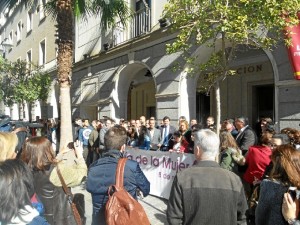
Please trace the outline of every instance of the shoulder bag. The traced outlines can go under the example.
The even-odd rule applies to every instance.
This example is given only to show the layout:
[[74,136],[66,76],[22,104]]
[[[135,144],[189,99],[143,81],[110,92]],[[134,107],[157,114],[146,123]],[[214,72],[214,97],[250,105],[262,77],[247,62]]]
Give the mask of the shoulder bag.
[[124,179],[124,169],[127,158],[121,158],[118,162],[116,172],[116,184],[109,186],[108,193],[109,199],[106,204],[105,209],[106,224],[111,225],[122,225],[126,224],[135,225],[150,225],[149,220],[141,204],[129,194],[125,188],[123,183]]
[[[84,220],[86,219],[82,219],[80,214],[77,208],[78,206],[78,204],[75,204],[75,202],[73,196],[73,195],[70,190],[67,186],[59,169],[58,166],[56,166],[57,172],[58,175],[62,185],[62,187],[66,195],[67,195],[68,201],[71,207],[75,220],[77,225],[83,225],[85,224]],[[82,217],[84,218],[84,216]]]

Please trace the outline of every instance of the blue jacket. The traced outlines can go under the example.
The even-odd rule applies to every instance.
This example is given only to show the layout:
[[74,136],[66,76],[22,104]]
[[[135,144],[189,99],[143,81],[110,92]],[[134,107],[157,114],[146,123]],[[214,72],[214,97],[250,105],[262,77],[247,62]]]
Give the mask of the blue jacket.
[[39,216],[35,217],[30,223],[27,224],[30,225],[50,225],[43,217]]
[[[115,184],[115,176],[117,164],[119,158],[123,157],[123,154],[118,150],[109,150],[103,157],[96,161],[90,166],[87,179],[86,186],[87,191],[91,193],[92,197],[93,208],[93,224],[97,224],[95,223],[94,218],[98,218],[102,215],[100,211],[103,213],[104,207],[108,199],[108,189],[110,185]],[[127,160],[124,171],[124,187],[136,200],[137,198],[136,192],[138,188],[142,192],[144,196],[148,195],[150,191],[150,184],[146,177],[140,168],[139,164],[135,161]]]

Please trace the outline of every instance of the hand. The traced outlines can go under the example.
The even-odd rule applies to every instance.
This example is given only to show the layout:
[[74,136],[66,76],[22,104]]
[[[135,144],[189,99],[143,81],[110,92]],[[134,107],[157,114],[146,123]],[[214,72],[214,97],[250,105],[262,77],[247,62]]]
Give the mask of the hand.
[[74,142],[74,147],[77,158],[83,158],[83,143],[78,140]]
[[261,179],[260,181],[257,177],[254,176],[253,186],[254,184],[254,186],[260,183],[261,183]]
[[242,151],[238,148],[230,148],[232,154],[237,155],[241,155],[242,153]]
[[285,193],[283,198],[282,209],[282,213],[286,221],[289,219],[298,218],[299,210],[299,201],[297,198],[294,202],[293,200],[289,193]]
[[233,154],[232,157],[235,162],[240,165],[245,165],[245,159],[243,155],[239,154]]

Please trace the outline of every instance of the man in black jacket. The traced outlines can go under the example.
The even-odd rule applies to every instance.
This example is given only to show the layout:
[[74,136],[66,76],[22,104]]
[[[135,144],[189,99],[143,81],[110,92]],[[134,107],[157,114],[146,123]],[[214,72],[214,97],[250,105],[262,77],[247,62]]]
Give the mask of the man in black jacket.
[[193,133],[194,139],[194,152],[197,162],[195,165],[178,173],[174,179],[169,199],[167,211],[167,217],[169,224],[208,225],[226,225],[241,224],[246,225],[246,221],[245,212],[247,208],[247,204],[243,187],[239,177],[233,173],[220,167],[215,159],[219,151],[219,137],[212,130],[204,129]]
[[242,154],[245,156],[248,151],[249,147],[257,144],[257,136],[253,129],[248,125],[248,120],[246,117],[240,116],[235,119],[235,124],[236,128],[238,131],[238,133],[236,137],[236,141],[239,147],[242,151]]
[[176,128],[174,126],[170,125],[170,118],[167,116],[166,115],[163,119],[163,126],[160,127],[161,135],[161,142],[157,145],[160,149],[162,151],[167,151],[173,147],[173,143],[172,138],[173,134],[176,130]]

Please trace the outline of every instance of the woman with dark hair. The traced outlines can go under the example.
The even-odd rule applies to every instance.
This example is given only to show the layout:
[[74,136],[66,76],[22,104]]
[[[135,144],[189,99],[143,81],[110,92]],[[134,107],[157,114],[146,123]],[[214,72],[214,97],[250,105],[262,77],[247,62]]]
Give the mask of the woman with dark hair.
[[271,156],[271,159],[273,163],[273,168],[270,175],[270,179],[265,179],[261,182],[260,187],[260,194],[257,207],[255,213],[256,225],[284,225],[288,224],[285,220],[281,211],[282,207],[284,193],[288,192],[291,187],[297,191],[299,191],[300,187],[300,152],[296,150],[293,146],[289,145],[282,145],[275,148]]
[[169,149],[169,152],[186,153],[189,153],[189,148],[188,150],[189,144],[183,137],[182,135],[179,131],[175,131],[177,132],[174,132],[173,137],[173,144],[174,142],[172,149]]
[[[33,174],[35,190],[37,195],[40,199],[44,206],[45,210],[44,216],[51,225],[71,225],[76,224],[73,213],[57,173],[57,169],[58,167],[68,187],[72,187],[80,184],[83,178],[86,177],[87,169],[82,153],[83,151],[82,144],[77,140],[74,146],[75,150],[69,149],[64,149],[55,159],[55,157],[51,142],[45,137],[32,137],[26,141],[21,157],[24,162],[28,164]],[[71,154],[75,151],[75,154]]]
[[1,195],[0,199],[0,224],[3,225],[13,224],[18,225],[49,225],[47,221],[39,215],[39,213],[36,209],[32,207],[30,199],[34,193],[33,178],[30,170],[26,164],[19,160],[12,160],[10,159],[0,163],[0,191]]
[[139,149],[148,150],[150,149],[150,138],[148,134],[148,130],[147,130],[146,126],[142,125],[140,128],[139,132],[138,141],[138,147]]
[[128,127],[127,136],[127,141],[126,141],[128,146],[132,147],[136,147],[137,141],[138,136],[136,131],[134,127]]

